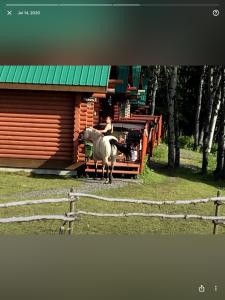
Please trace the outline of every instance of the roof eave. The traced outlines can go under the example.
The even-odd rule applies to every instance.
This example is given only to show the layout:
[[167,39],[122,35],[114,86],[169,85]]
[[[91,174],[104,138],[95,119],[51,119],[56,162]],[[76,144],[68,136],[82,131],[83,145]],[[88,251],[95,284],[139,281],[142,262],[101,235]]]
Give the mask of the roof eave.
[[101,93],[105,93],[108,87],[104,86],[83,86],[63,85],[58,85],[38,84],[31,84],[11,83],[0,83],[0,89],[4,89],[23,90],[30,90],[49,91],[55,91],[74,92],[82,92]]

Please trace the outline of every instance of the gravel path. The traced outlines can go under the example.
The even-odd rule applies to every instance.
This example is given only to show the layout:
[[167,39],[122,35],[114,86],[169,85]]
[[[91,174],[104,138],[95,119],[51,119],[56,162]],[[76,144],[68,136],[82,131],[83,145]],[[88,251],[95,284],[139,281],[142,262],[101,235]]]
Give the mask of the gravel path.
[[78,186],[74,186],[63,188],[58,188],[43,190],[37,190],[18,193],[7,195],[0,195],[0,200],[14,199],[19,200],[23,200],[27,199],[28,200],[34,198],[60,197],[66,197],[71,187],[75,191],[73,192],[93,193],[91,194],[104,190],[115,189],[123,187],[128,185],[129,184],[141,184],[142,182],[141,180],[123,179],[120,180],[115,178],[112,184],[105,184],[104,181],[100,180],[101,179],[96,180],[90,179],[79,179],[80,185]]

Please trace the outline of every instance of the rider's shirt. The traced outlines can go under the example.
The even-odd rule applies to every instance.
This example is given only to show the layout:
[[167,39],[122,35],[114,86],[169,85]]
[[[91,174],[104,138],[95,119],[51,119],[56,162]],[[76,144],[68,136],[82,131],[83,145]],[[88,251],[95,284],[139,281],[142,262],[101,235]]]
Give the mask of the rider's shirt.
[[108,130],[104,133],[103,133],[105,136],[112,135],[113,131],[113,127],[110,127],[112,128]]

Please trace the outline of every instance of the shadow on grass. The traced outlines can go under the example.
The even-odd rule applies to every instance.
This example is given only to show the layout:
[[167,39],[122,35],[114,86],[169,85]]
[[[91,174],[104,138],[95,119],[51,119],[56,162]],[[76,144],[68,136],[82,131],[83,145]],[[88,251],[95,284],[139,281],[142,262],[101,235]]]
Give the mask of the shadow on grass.
[[29,177],[37,179],[43,179],[41,180],[45,179],[60,180],[58,179],[63,180],[74,179],[77,177],[73,176],[58,175],[46,174],[39,174],[31,173],[27,176]]
[[166,176],[171,177],[181,178],[194,182],[199,182],[210,185],[216,188],[221,189],[225,188],[225,180],[219,179],[218,179],[214,176],[213,172],[208,172],[208,174],[202,174],[201,169],[201,168],[194,165],[182,165],[178,168],[173,170],[169,169],[166,163],[150,161],[147,166],[156,173]]

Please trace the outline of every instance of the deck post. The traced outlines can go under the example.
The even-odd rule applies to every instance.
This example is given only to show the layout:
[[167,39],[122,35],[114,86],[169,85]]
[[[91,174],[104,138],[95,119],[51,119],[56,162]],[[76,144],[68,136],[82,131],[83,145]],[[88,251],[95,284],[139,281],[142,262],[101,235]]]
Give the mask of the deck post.
[[148,141],[148,135],[147,126],[147,122],[146,122],[143,135],[142,142],[142,146],[141,159],[140,172],[142,173],[144,170],[144,166],[146,153],[147,149]]
[[158,122],[158,131],[157,144],[159,145],[161,141],[162,127],[162,115],[160,115]]

